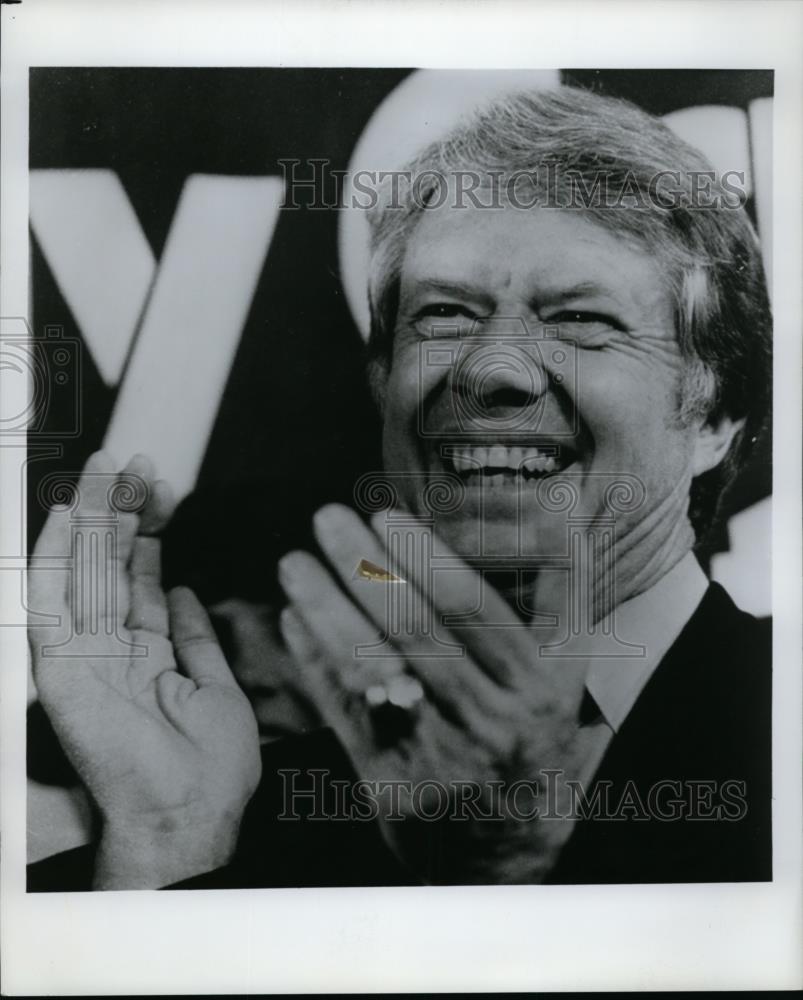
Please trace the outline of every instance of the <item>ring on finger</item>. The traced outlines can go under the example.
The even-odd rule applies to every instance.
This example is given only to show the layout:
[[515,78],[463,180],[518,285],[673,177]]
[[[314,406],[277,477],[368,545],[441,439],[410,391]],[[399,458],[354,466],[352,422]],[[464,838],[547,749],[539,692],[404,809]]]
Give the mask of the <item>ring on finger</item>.
[[363,697],[370,716],[376,738],[379,743],[389,745],[404,737],[410,736],[415,728],[425,696],[424,690],[418,679],[406,673],[400,673],[388,679],[370,686],[365,691]]

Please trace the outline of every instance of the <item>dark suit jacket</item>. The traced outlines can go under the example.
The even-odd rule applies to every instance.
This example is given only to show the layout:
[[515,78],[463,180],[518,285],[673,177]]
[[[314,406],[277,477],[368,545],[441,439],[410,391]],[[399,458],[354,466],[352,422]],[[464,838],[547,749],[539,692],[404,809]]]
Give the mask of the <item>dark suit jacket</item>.
[[[722,587],[712,583],[693,616],[652,676],[627,719],[610,744],[586,797],[589,818],[580,818],[548,881],[556,884],[748,881],[771,880],[771,699],[769,627],[737,609]],[[235,858],[228,867],[181,883],[171,888],[246,888],[302,886],[355,886],[421,884],[390,854],[374,822],[315,819],[304,802],[296,802],[299,821],[277,820],[287,804],[282,768],[298,771],[299,787],[311,780],[310,769],[327,769],[329,777],[350,781],[354,776],[348,760],[331,731],[325,731],[268,745],[263,752],[263,779],[245,814]],[[94,851],[89,846],[58,855],[29,867],[28,891],[64,891],[89,889]],[[430,881],[450,881],[443,861],[443,827],[429,825]],[[337,813],[331,794],[323,812]],[[595,791],[601,804],[594,813]]]

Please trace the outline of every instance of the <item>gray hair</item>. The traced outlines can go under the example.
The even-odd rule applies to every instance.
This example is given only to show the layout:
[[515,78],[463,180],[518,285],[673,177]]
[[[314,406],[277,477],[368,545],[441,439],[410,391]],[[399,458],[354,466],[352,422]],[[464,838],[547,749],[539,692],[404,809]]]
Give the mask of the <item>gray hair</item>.
[[[516,93],[493,101],[449,134],[424,149],[405,169],[417,181],[402,190],[381,190],[377,206],[368,214],[372,232],[369,286],[371,329],[368,343],[370,380],[381,407],[384,383],[391,364],[401,268],[410,234],[439,193],[438,181],[468,171],[484,175],[491,186],[513,178],[526,179],[538,204],[570,209],[581,208],[586,217],[645,249],[665,266],[674,298],[678,343],[686,363],[678,400],[679,420],[728,418],[746,421],[721,465],[693,481],[689,514],[699,537],[711,525],[720,493],[743,463],[766,421],[771,397],[771,317],[758,240],[742,203],[713,171],[710,163],[659,120],[628,102],[563,86],[557,90]],[[600,178],[605,180],[605,191],[621,192],[614,205],[601,197]],[[699,176],[707,176],[706,204],[700,204]]]

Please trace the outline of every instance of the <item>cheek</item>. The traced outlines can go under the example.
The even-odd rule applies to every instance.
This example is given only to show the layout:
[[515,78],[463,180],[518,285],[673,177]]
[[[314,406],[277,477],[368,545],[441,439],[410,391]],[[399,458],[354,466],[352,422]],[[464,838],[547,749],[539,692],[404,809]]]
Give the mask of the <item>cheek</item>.
[[395,351],[388,376],[385,403],[385,412],[398,418],[409,413],[414,408],[421,393],[420,380],[420,366],[417,353],[408,349]]
[[591,432],[597,448],[612,447],[638,453],[660,449],[679,433],[677,425],[678,386],[676,373],[655,365],[634,365],[630,359],[613,356],[608,358],[584,359],[579,367],[575,401],[579,414]]
[[407,351],[395,357],[387,381],[384,402],[383,431],[383,448],[386,467],[391,468],[401,455],[412,452],[418,445],[419,414],[423,412],[423,402],[426,398],[428,387],[419,366],[418,353]]

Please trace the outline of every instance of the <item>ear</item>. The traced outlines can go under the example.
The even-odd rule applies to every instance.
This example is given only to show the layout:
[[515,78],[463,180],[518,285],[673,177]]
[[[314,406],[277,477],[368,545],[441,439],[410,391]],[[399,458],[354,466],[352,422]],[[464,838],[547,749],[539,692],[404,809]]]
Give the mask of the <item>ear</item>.
[[725,457],[735,437],[743,428],[745,422],[744,418],[734,421],[730,417],[724,416],[715,421],[706,422],[699,430],[694,448],[692,474],[694,478],[716,467]]

